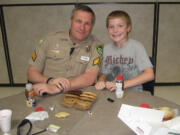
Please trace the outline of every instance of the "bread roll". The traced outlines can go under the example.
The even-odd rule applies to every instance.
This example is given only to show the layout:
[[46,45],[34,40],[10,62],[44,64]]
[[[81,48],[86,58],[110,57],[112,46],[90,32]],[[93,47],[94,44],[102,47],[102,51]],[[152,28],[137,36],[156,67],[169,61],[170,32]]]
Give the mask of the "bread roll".
[[172,119],[174,116],[174,110],[168,107],[161,107],[157,108],[157,109],[165,112],[163,119],[164,121]]

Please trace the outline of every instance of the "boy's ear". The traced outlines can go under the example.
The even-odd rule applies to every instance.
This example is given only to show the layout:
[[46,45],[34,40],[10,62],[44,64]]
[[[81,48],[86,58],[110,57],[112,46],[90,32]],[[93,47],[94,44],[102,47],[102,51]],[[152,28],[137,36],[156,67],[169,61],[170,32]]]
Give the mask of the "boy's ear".
[[128,34],[130,32],[132,28],[130,24],[128,27]]

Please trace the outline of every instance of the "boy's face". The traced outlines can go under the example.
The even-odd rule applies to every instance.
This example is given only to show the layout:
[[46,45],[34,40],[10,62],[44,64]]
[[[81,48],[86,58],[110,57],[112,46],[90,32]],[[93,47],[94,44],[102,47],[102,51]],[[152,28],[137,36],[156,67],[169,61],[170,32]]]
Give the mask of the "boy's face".
[[93,27],[92,18],[92,14],[84,11],[79,10],[74,13],[74,17],[70,20],[70,27],[71,25],[70,32],[70,37],[73,42],[77,43],[82,41],[86,39],[89,35],[90,34]]
[[109,20],[108,31],[110,38],[116,43],[114,44],[118,44],[123,45],[128,39],[128,32],[130,32],[131,28],[131,26],[128,26],[125,18],[123,17],[119,18],[113,18]]

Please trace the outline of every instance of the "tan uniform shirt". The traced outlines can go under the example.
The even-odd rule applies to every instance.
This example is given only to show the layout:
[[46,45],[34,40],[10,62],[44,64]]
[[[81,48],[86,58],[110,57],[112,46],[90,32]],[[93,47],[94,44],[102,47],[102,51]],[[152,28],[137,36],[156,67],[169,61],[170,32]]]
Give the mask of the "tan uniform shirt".
[[[99,70],[100,58],[102,54],[102,43],[98,41],[95,37],[91,35],[84,41],[78,44],[73,44],[69,37],[69,33],[67,32],[58,32],[50,34],[44,39],[40,40],[40,45],[36,47],[36,48],[32,56],[32,60],[31,58],[28,63],[40,71],[44,75],[48,77],[59,77],[72,78],[77,76],[83,73],[88,69],[92,69]],[[70,56],[70,52],[71,48],[75,48],[72,54]]]

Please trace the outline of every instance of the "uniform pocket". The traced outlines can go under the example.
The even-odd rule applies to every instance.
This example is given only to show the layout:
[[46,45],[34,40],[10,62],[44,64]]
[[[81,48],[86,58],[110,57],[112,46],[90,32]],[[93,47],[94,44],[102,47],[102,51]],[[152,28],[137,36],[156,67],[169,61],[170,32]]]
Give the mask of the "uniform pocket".
[[54,59],[62,59],[66,58],[66,54],[63,54],[65,53],[58,51],[60,50],[50,50],[49,52],[48,50],[47,58]]
[[90,58],[88,58],[90,57],[86,55],[85,57],[85,55],[81,56],[83,55],[78,55],[77,57],[76,55],[75,62],[73,65],[73,72],[74,76],[80,75],[81,74],[85,72],[89,63]]
[[47,67],[52,70],[59,71],[61,69],[62,71],[62,68],[65,73],[65,68],[68,58],[66,52],[61,51],[61,52],[57,50],[49,50],[47,55],[46,64]]

